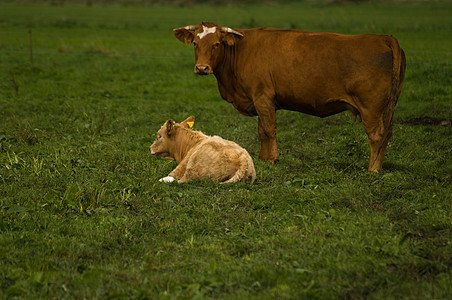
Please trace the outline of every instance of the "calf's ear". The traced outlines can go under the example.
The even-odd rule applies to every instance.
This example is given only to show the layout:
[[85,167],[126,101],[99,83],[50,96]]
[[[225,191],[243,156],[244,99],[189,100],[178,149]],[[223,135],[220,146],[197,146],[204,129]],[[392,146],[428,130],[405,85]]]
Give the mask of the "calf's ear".
[[171,119],[166,122],[166,132],[169,137],[174,131],[174,126],[175,122]]
[[176,28],[175,30],[174,28],[174,33],[175,37],[181,41],[181,42],[186,44],[190,44],[192,43],[194,38],[194,34],[188,30],[184,28]]
[[185,120],[182,122],[181,121],[181,125],[182,125],[191,129],[193,129],[194,123],[194,116],[191,116],[189,117]]

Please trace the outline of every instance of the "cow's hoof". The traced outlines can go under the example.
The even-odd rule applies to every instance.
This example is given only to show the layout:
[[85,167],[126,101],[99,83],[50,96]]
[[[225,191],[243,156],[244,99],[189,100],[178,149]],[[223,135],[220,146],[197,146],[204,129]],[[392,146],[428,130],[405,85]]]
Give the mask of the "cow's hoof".
[[271,163],[271,164],[275,164],[279,162],[279,160],[277,157],[276,159],[264,158],[259,157],[260,160]]

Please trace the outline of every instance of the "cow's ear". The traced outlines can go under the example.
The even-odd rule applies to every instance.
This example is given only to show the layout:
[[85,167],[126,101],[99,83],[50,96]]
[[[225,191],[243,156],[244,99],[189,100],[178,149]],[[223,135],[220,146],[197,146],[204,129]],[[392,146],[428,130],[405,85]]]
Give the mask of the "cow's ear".
[[224,34],[224,41],[228,46],[232,46],[238,42],[244,37],[243,34],[236,32],[228,32]]
[[166,122],[166,132],[169,137],[172,133],[174,133],[174,128],[175,122],[171,119]]
[[176,28],[178,29],[174,29],[174,33],[175,37],[181,41],[181,42],[186,44],[190,44],[192,43],[194,38],[194,34],[188,30],[184,28]]
[[193,129],[194,123],[194,116],[191,116],[189,117],[185,120],[182,122],[181,121],[181,125],[182,125],[188,128]]

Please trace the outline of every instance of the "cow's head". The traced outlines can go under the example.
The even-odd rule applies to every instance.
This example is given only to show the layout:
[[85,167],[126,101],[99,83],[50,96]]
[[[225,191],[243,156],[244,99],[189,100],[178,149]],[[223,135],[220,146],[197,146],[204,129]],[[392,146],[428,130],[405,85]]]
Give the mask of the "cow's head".
[[178,131],[186,129],[193,129],[194,120],[194,116],[191,116],[179,124],[172,120],[167,120],[157,133],[156,139],[149,149],[152,155],[159,156],[168,159],[175,160],[174,154],[176,150],[178,141]]
[[191,25],[174,29],[175,36],[182,42],[186,44],[193,44],[195,51],[195,64],[194,73],[201,75],[205,75],[212,74],[224,55],[224,48],[228,46],[232,46],[237,42],[243,38],[243,34],[237,31],[227,27],[221,27],[214,23],[204,22],[198,25]]

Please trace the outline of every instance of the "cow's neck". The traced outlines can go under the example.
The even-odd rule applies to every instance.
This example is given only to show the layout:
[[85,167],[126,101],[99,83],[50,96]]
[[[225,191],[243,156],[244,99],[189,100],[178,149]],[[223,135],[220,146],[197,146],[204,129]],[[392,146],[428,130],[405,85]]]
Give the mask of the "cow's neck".
[[215,77],[216,77],[220,94],[223,99],[230,103],[241,113],[248,116],[256,116],[257,112],[254,105],[253,100],[250,94],[250,89],[245,86],[246,83],[240,81],[239,71],[243,72],[243,68],[240,63],[243,63],[244,58],[242,49],[237,45],[234,46],[226,48],[224,52],[224,60],[219,64],[214,72]]
[[237,51],[236,45],[232,47],[225,47],[223,53],[223,61],[217,66],[217,70],[214,71],[214,74],[217,80],[221,96],[226,100],[232,96],[227,94],[232,90],[229,86],[231,82],[236,82],[237,77],[236,73],[237,63]]
[[178,132],[178,136],[174,137],[179,140],[175,145],[175,146],[172,152],[175,161],[179,164],[195,146],[208,137],[201,132],[197,131],[193,131],[189,129],[183,129]]

